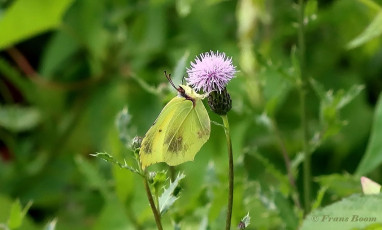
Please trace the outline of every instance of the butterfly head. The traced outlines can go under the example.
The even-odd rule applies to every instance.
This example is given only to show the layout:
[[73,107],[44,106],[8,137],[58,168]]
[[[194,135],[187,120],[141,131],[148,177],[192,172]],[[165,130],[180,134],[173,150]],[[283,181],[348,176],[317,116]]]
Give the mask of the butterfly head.
[[171,78],[171,74],[167,74],[167,73],[165,70],[164,73],[170,84],[178,91],[178,95],[181,97],[183,97],[188,100],[191,100],[195,105],[195,99],[203,99],[209,95],[201,95],[197,93],[196,93],[194,89],[187,85],[179,85],[178,89],[174,84]]
[[203,99],[204,97],[204,96],[197,93],[196,93],[194,89],[187,85],[179,85],[179,88],[177,88],[178,93],[179,91],[179,96],[181,96],[187,99],[194,99],[192,100],[199,99]]

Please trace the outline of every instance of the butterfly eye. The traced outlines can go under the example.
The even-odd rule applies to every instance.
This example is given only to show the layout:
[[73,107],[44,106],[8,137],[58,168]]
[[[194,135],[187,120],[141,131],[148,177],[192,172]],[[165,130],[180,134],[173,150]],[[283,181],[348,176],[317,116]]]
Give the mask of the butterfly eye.
[[179,87],[177,90],[182,97],[186,97],[186,94],[184,89],[180,86]]

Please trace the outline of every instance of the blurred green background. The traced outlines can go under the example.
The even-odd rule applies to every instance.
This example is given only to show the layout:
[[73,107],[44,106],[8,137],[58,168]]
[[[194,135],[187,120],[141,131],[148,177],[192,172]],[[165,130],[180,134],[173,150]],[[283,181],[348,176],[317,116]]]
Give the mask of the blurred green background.
[[[107,152],[134,165],[131,153],[124,147],[115,124],[118,113],[126,106],[131,116],[128,131],[129,136],[144,135],[163,107],[176,93],[168,84],[163,71],[172,72],[176,85],[180,83],[190,62],[199,54],[211,50],[224,52],[232,58],[239,72],[227,87],[233,101],[233,108],[229,115],[232,131],[236,178],[233,226],[249,211],[253,220],[250,229],[296,229],[298,225],[298,210],[291,198],[298,193],[302,194],[301,154],[302,138],[300,121],[296,55],[298,7],[296,1],[262,0],[146,0],[140,1],[118,0],[0,0],[0,223],[6,223],[13,203],[18,198],[23,206],[34,201],[20,229],[40,229],[53,219],[57,220],[56,229],[155,229],[155,224],[144,191],[142,179],[138,176],[90,156],[97,152]],[[306,1],[305,16],[306,60],[305,77],[311,79],[306,86],[307,114],[312,150],[313,198],[322,185],[328,188],[323,200],[323,206],[360,190],[359,176],[367,174],[376,181],[382,182],[381,145],[376,145],[382,136],[381,116],[374,115],[382,86],[382,49],[380,36],[382,25],[380,5],[382,1],[351,0]],[[203,229],[222,229],[225,217],[227,178],[227,157],[224,133],[221,127],[212,124],[211,138],[197,155],[195,161],[186,163],[174,169],[186,173],[181,197],[163,220],[166,229],[173,229],[171,222],[181,222],[182,229]],[[298,190],[289,185],[282,153],[284,150],[291,159]],[[370,157],[362,167],[358,165],[367,151]],[[354,41],[372,22],[376,25],[358,39]],[[220,118],[210,112],[211,121],[221,122]],[[167,169],[166,165],[157,165],[150,169]]]

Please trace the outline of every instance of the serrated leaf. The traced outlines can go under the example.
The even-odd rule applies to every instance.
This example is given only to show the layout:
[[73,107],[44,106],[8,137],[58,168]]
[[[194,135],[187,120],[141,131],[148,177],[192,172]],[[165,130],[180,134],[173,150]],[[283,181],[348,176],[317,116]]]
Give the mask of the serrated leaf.
[[275,203],[279,212],[280,216],[285,224],[286,229],[291,230],[297,229],[298,225],[298,218],[296,214],[293,210],[293,208],[289,200],[284,195],[277,191],[274,191],[274,195]]
[[326,187],[328,188],[328,192],[339,197],[345,197],[355,193],[361,192],[359,184],[359,179],[356,177],[352,175],[348,174],[340,175],[342,174],[332,174],[330,175],[320,176],[316,178],[316,180],[320,185],[322,187]]
[[279,171],[274,164],[271,163],[268,159],[264,157],[261,154],[255,153],[251,155],[254,156],[260,163],[264,165],[265,169],[268,173],[276,178],[280,182],[279,186],[279,190],[282,194],[286,196],[290,194],[291,190],[291,186],[289,183],[287,176]]
[[305,218],[301,230],[311,230],[334,229],[339,230],[362,229],[374,224],[381,224],[382,218],[382,194],[365,196],[357,194],[358,195],[353,195],[333,204],[321,209],[316,209]]
[[158,172],[150,172],[149,175],[149,181],[151,185],[152,185],[157,192],[159,192],[160,187],[164,186],[163,185],[167,180],[167,175],[166,171],[162,171]]
[[54,1],[38,0],[18,0],[13,3],[4,13],[0,21],[0,50],[50,29],[55,28],[60,24],[64,13],[73,1],[74,0],[58,0]]
[[382,94],[380,94],[375,110],[373,124],[371,133],[367,147],[366,152],[363,157],[356,171],[356,175],[365,175],[367,174],[379,166],[382,162],[382,105]]
[[16,105],[9,105],[5,106],[0,106],[0,126],[15,132],[27,131],[38,125],[41,119],[40,111],[35,108],[31,107],[24,107]]
[[92,156],[97,157],[107,162],[115,164],[119,166],[120,168],[129,170],[130,171],[137,174],[142,175],[139,171],[139,170],[132,167],[128,165],[126,161],[123,163],[122,163],[118,161],[109,154],[107,153],[98,153],[94,154],[89,154]]
[[168,188],[164,190],[164,191],[160,197],[159,198],[159,206],[160,214],[162,215],[168,211],[168,210],[174,203],[178,198],[178,194],[179,190],[177,187],[179,186],[179,182],[184,178],[185,178],[185,176],[183,173],[178,175],[173,183],[170,180],[170,184]]
[[250,223],[250,219],[251,219],[249,215],[249,211],[247,214],[247,215],[242,218],[238,226],[239,229],[242,230],[248,227]]
[[317,148],[323,141],[332,136],[338,133],[344,125],[346,123],[340,119],[340,110],[345,106],[351,102],[355,97],[359,95],[362,90],[364,89],[364,85],[355,85],[346,91],[342,90],[339,90],[335,92],[332,90],[325,90],[322,84],[318,82],[313,79],[310,79],[310,83],[320,100],[320,120],[322,127],[322,133],[312,139],[311,150]]
[[381,35],[382,33],[382,11],[380,11],[373,20],[366,28],[363,32],[347,44],[347,49],[352,49],[362,45],[367,42]]
[[366,177],[361,177],[361,184],[363,193],[367,195],[370,194],[379,194],[381,190],[381,185]]

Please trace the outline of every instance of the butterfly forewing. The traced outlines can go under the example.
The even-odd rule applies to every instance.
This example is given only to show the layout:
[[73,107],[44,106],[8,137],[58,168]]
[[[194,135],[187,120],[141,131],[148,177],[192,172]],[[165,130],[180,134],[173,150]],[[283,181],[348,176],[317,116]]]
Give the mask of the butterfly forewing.
[[164,108],[152,126],[148,131],[143,139],[140,151],[140,158],[142,169],[152,164],[159,162],[165,162],[170,165],[177,165],[187,161],[193,160],[196,154],[209,138],[210,134],[210,121],[206,110],[201,100],[203,96],[196,93],[188,86],[181,86],[178,91],[182,89],[182,93],[170,101]]
[[171,119],[176,113],[180,104],[185,100],[179,97],[175,97],[164,107],[157,119],[148,131],[143,139],[141,147],[139,154],[140,154],[140,159],[143,170],[148,166],[155,163],[164,161],[163,156],[163,143],[166,130]]

